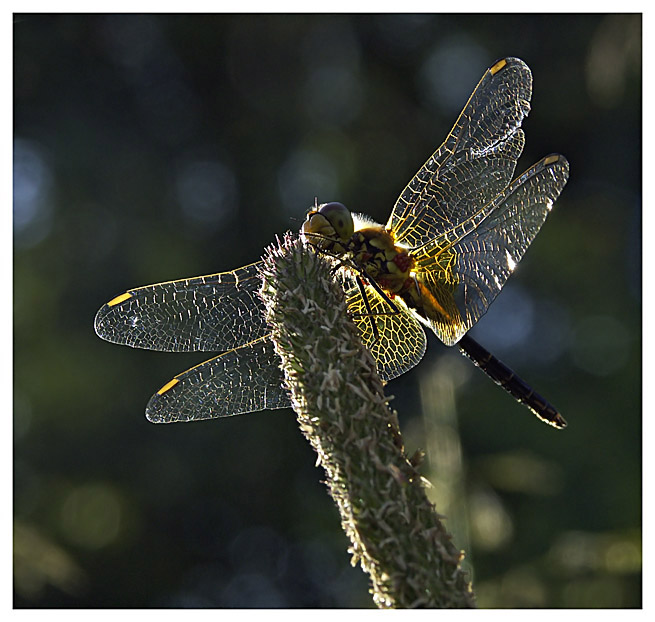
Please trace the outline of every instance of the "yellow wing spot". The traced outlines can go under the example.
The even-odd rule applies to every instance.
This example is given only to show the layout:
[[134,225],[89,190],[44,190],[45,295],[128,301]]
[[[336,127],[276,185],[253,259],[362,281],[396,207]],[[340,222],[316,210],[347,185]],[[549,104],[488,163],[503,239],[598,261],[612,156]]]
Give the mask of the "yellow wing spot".
[[179,380],[176,378],[174,378],[158,390],[157,393],[158,395],[162,395],[179,383]]
[[132,294],[128,292],[125,293],[120,295],[116,297],[107,303],[107,306],[111,307],[119,304],[128,299],[132,297]]
[[507,65],[507,63],[506,59],[503,59],[499,61],[493,66],[489,70],[492,75],[494,75],[497,73]]
[[559,161],[560,157],[560,156],[556,154],[546,157],[544,160],[544,165],[547,166],[555,162]]

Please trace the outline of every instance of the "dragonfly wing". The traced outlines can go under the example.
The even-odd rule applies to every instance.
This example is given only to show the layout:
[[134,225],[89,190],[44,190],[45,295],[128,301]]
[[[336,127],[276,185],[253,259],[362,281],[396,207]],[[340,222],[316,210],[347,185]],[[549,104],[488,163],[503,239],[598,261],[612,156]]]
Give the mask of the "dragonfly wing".
[[527,65],[517,58],[506,58],[498,62],[484,74],[445,141],[421,168],[405,188],[396,202],[386,227],[393,234],[397,244],[409,248],[421,246],[432,240],[442,231],[460,222],[489,202],[509,184],[514,174],[516,163],[524,148],[524,138],[520,125],[529,112],[532,87],[532,75]]
[[[374,357],[378,373],[383,380],[390,380],[399,376],[414,367],[422,358],[426,349],[426,333],[420,324],[399,299],[393,300],[399,311],[394,311],[386,300],[370,285],[364,285],[368,308],[360,291],[356,286],[351,288],[346,292],[348,308],[354,322],[361,332],[362,341]],[[373,328],[373,322],[377,329],[377,339]]]
[[95,319],[95,330],[100,337],[111,342],[146,349],[175,352],[210,351],[225,351],[253,341],[265,335],[267,331],[263,313],[263,306],[258,293],[261,283],[258,271],[261,261],[233,271],[161,283],[133,289],[105,304],[98,312]]
[[279,366],[279,359],[269,338],[263,338],[215,357],[178,375],[151,397],[146,409],[146,416],[153,423],[183,422],[223,417],[267,409],[275,409],[290,406],[290,399],[283,385],[283,374]]
[[437,298],[443,301],[444,291],[449,291],[452,307],[444,303],[441,307],[455,309],[450,318],[431,322],[431,326],[439,338],[448,345],[456,343],[486,311],[500,291],[538,232],[568,179],[569,165],[563,156],[554,154],[544,158],[521,175],[489,204],[466,222],[444,233],[440,239],[414,252],[418,280]]

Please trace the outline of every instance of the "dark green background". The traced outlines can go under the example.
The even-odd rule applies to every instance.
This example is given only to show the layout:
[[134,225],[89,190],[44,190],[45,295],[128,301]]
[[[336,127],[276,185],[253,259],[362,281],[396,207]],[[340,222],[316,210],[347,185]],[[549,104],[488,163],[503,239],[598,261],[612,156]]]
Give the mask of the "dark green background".
[[23,16],[14,19],[14,590],[16,607],[371,607],[365,574],[349,565],[348,545],[312,454],[289,411],[264,412],[215,421],[165,426],[149,425],[142,412],[150,395],[174,375],[203,357],[131,350],[105,343],[93,334],[93,315],[105,301],[133,286],[234,268],[256,260],[275,235],[297,227],[313,201],[337,200],[384,223],[403,186],[444,138],[484,70],[501,56],[520,56],[534,74],[533,111],[524,124],[527,142],[520,170],[554,150],[568,156],[572,177],[544,228],[498,300],[474,330],[477,337],[559,407],[570,425],[563,433],[544,426],[457,354],[430,337],[427,357],[416,369],[390,384],[408,449],[427,449],[424,472],[434,485],[431,493],[471,564],[480,607],[639,607],[641,602],[641,23],[639,15],[407,15]]

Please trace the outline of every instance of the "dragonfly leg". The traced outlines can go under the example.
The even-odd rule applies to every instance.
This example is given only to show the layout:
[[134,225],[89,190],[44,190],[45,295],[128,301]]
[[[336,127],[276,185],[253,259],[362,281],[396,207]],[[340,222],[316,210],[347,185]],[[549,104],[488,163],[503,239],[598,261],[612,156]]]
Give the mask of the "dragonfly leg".
[[364,303],[369,320],[370,321],[374,337],[374,341],[379,341],[379,332],[377,327],[377,323],[373,315],[365,288],[362,280],[359,275],[355,278]]
[[367,272],[363,267],[358,267],[359,272],[366,280],[387,303],[391,308],[393,313],[396,314],[400,312],[396,304],[392,300],[389,296],[379,285]]

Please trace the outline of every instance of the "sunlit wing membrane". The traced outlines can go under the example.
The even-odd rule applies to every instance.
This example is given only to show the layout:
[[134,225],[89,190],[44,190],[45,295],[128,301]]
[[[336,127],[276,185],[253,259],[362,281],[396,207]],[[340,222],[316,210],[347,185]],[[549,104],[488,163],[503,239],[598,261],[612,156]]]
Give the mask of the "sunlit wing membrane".
[[210,419],[269,409],[276,409],[290,406],[290,399],[283,385],[283,374],[279,366],[279,359],[269,338],[263,338],[209,360],[178,375],[151,397],[146,409],[146,416],[153,423],[164,423]]
[[[369,306],[368,310],[358,287],[354,287],[346,293],[348,308],[354,322],[361,332],[362,340],[375,359],[378,373],[383,380],[390,380],[399,376],[415,366],[422,358],[426,349],[426,332],[399,299],[394,301],[400,312],[395,312],[373,287],[365,285],[366,296]],[[376,339],[373,329],[373,321],[377,329],[379,338]]]
[[[290,406],[290,400],[283,383],[283,374],[279,366],[279,359],[270,340],[266,337],[226,352],[178,375],[160,389],[150,400],[146,409],[146,418],[155,423],[181,422],[223,417],[268,409],[276,409]],[[390,380],[409,370],[421,360],[426,348],[425,332],[416,319],[407,312],[393,313],[389,306],[372,287],[366,286],[371,316],[357,287],[347,293],[349,310],[362,334],[362,338],[376,360],[379,373],[383,379]],[[372,318],[376,323],[379,339],[374,339],[371,322]]]
[[100,337],[111,342],[145,349],[174,352],[211,351],[225,351],[245,344],[264,336],[267,332],[263,314],[263,305],[258,294],[262,282],[258,272],[259,262],[232,271],[204,276],[161,283],[131,290],[115,298],[100,309],[95,317],[95,330]]
[[487,206],[465,222],[444,233],[432,243],[414,251],[418,279],[429,291],[443,295],[445,281],[451,282],[450,290],[459,316],[430,323],[439,338],[448,345],[454,344],[484,314],[499,292],[538,232],[567,181],[569,168],[567,160],[562,155],[550,155],[541,160],[518,178]]
[[530,70],[520,59],[507,58],[498,62],[484,74],[445,141],[420,169],[398,198],[386,226],[393,234],[397,244],[412,249],[430,242],[441,232],[461,222],[489,202],[509,184],[514,174],[516,163],[524,148],[524,135],[519,128],[530,109],[532,78]]

